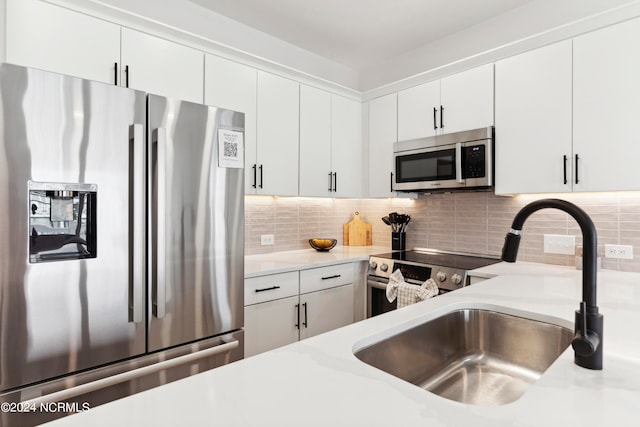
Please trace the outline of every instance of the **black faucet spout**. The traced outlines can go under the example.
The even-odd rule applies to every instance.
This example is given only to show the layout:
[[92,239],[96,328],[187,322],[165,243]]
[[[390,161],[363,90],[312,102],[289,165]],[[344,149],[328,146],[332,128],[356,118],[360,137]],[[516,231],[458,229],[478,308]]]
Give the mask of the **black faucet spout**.
[[602,351],[603,317],[599,312],[597,305],[597,235],[595,227],[591,219],[586,212],[572,203],[558,199],[542,199],[531,203],[522,208],[514,218],[510,232],[506,236],[503,248],[502,259],[508,262],[515,262],[517,256],[520,239],[520,233],[527,218],[536,211],[546,208],[554,208],[564,211],[574,218],[579,225],[583,236],[582,300],[575,316],[575,336],[572,343],[575,353],[575,363],[585,368],[598,370],[602,369]]

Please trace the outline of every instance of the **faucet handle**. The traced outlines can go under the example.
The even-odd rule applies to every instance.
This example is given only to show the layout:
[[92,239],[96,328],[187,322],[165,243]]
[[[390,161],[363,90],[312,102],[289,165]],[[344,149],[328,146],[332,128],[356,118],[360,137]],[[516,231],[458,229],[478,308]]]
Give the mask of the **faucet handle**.
[[571,343],[575,353],[575,363],[583,367],[590,369],[598,370],[602,369],[602,347],[603,315],[596,312],[592,313],[587,312],[586,302],[580,302],[580,310],[576,310],[575,315],[575,321],[576,327],[575,335]]

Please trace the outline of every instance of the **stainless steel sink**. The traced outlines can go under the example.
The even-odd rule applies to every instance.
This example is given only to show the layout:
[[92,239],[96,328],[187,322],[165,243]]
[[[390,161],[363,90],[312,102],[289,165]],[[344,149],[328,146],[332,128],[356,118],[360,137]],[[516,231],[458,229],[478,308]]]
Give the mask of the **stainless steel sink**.
[[553,324],[483,309],[465,309],[451,312],[358,350],[354,353],[357,358],[366,363],[445,398],[474,405],[499,405],[513,402],[522,396],[528,389],[570,344],[573,337],[573,330]]

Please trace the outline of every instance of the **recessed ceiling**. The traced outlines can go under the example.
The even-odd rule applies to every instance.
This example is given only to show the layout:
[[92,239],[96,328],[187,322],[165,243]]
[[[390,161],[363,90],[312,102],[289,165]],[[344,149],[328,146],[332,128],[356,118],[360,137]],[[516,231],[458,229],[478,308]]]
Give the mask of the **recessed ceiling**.
[[384,61],[457,32],[523,5],[533,0],[190,0],[219,14],[356,70],[364,70]]

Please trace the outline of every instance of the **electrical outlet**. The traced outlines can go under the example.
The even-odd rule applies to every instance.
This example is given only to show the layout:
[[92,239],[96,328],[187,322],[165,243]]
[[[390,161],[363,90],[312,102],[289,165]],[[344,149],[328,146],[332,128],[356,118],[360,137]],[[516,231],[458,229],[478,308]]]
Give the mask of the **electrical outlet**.
[[544,234],[544,253],[575,255],[575,236],[571,235],[552,235]]
[[270,245],[274,245],[274,235],[270,234],[265,234],[267,235],[261,235],[261,245],[263,246]]
[[619,245],[605,244],[605,258],[629,259],[633,259],[633,245]]

